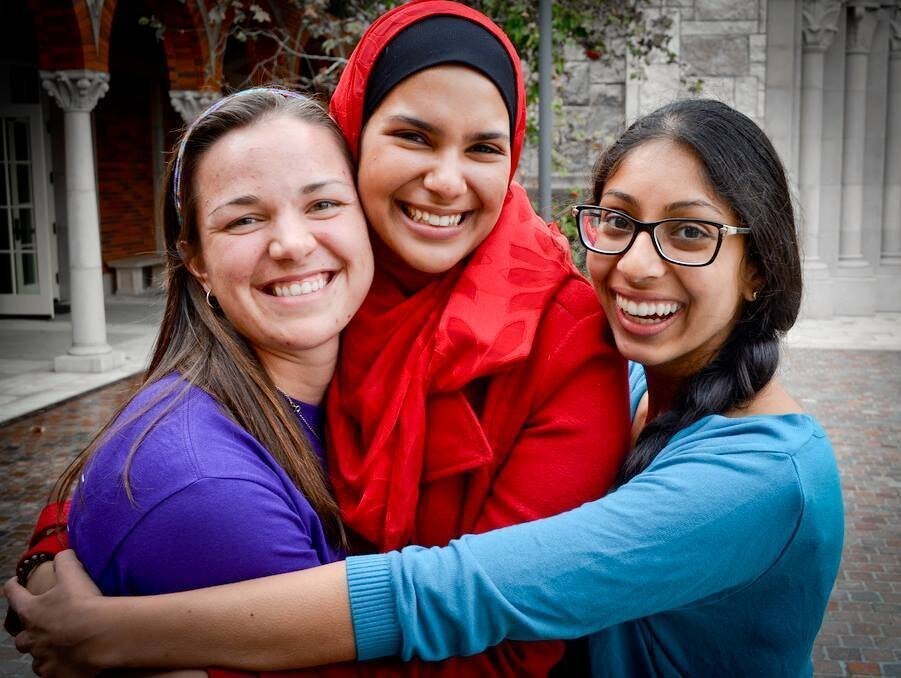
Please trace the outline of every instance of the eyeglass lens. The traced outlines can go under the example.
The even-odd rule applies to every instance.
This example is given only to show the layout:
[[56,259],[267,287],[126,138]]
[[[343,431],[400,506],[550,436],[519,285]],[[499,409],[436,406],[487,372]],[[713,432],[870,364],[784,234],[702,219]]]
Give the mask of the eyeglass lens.
[[[720,236],[719,227],[707,223],[688,220],[675,220],[661,223],[654,227],[654,237],[662,253],[668,258],[677,262],[689,264],[707,264],[715,255]],[[600,209],[584,209],[579,212],[581,233],[589,247],[605,254],[618,254],[623,252],[630,246],[636,227],[635,221],[616,212]]]

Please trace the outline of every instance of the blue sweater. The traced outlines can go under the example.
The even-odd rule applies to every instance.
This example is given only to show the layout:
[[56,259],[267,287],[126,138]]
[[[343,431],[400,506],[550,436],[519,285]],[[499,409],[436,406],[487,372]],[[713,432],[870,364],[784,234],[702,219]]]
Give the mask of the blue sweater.
[[[69,520],[70,542],[92,578],[106,595],[141,595],[193,589],[307,568],[339,559],[343,554],[331,544],[316,513],[276,460],[207,393],[182,381],[176,374],[144,387],[118,418],[117,427],[90,462],[75,493]],[[140,440],[129,471],[134,502],[127,496],[122,476],[131,447]],[[314,406],[302,404],[303,415],[313,426],[322,427],[322,412]],[[141,439],[142,432],[157,418],[157,424]],[[322,459],[323,452],[313,439],[314,452]]]
[[[808,415],[730,417],[708,416],[677,434],[644,472],[608,496],[552,518],[456,540],[445,548],[408,547],[401,552],[348,559],[347,570],[359,659],[391,654],[435,660],[478,652],[506,638],[528,640],[590,636],[593,674],[622,676],[731,675],[799,676],[812,674],[810,655],[839,566],[843,534],[843,513],[839,479],[831,446],[822,428]],[[644,381],[633,373],[632,388],[644,389]]]

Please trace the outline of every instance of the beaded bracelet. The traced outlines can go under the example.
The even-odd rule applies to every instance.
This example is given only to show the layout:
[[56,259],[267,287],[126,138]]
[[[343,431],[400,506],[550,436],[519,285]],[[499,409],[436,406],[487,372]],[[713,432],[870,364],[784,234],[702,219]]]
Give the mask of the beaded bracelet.
[[30,556],[22,560],[19,564],[16,571],[17,582],[23,587],[27,586],[28,579],[32,572],[40,565],[53,560],[54,554],[42,552]]

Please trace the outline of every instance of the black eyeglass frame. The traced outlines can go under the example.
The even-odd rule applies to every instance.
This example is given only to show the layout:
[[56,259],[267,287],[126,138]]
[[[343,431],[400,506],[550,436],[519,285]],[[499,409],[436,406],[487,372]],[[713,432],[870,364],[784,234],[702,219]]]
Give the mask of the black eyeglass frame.
[[[716,258],[725,236],[747,234],[751,232],[750,228],[733,226],[708,220],[693,218],[671,218],[650,222],[643,222],[619,210],[595,205],[580,204],[571,207],[571,214],[576,219],[580,240],[588,251],[611,256],[618,256],[626,253],[631,247],[641,232],[648,232],[656,253],[664,260],[680,266],[699,267],[710,265]],[[703,224],[715,227],[719,231],[716,246],[709,260],[704,263],[690,263],[674,260],[664,253],[656,237],[655,230],[658,225],[673,222],[690,222]],[[615,252],[605,251],[593,246],[588,242],[582,226],[581,213],[587,210],[595,210],[613,213],[631,222],[634,226],[632,236],[624,248]]]

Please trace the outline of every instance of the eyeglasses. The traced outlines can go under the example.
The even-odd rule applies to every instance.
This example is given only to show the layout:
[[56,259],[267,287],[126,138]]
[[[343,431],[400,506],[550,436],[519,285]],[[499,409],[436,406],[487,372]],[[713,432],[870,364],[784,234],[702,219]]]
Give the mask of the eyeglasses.
[[652,222],[642,222],[620,211],[592,205],[577,205],[572,208],[572,214],[576,219],[581,240],[587,249],[600,254],[619,255],[628,251],[640,232],[648,232],[658,255],[666,261],[683,266],[706,266],[716,258],[724,236],[751,233],[749,228],[731,226],[705,220],[673,218]]

